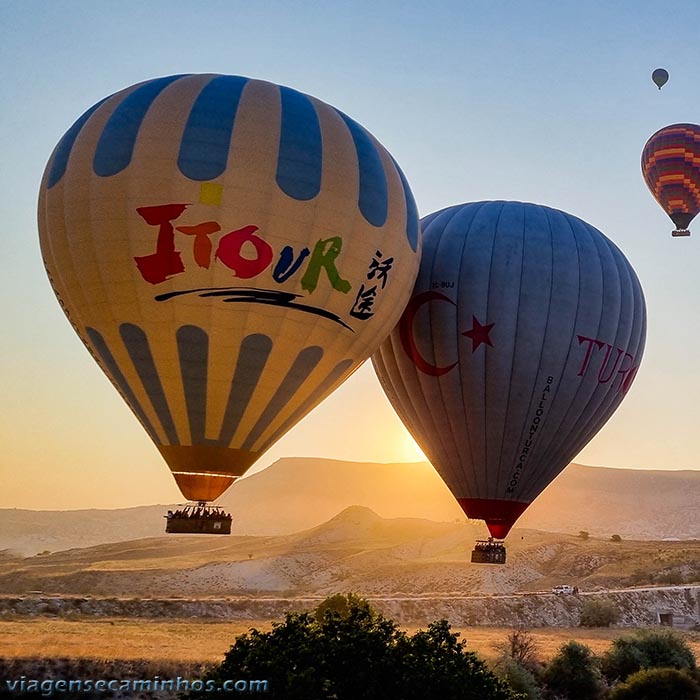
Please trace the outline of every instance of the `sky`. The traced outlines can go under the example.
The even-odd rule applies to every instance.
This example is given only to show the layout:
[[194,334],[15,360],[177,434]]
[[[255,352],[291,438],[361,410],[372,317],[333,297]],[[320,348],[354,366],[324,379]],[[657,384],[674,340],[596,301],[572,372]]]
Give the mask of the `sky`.
[[[697,469],[700,372],[696,359],[700,350],[700,224],[691,238],[671,239],[671,223],[650,195],[640,173],[640,153],[649,136],[668,123],[700,121],[698,86],[700,4],[695,0],[586,0],[435,0],[429,4],[374,0],[315,2],[209,0],[205,2],[160,1],[0,0],[0,122],[2,214],[0,269],[0,396],[0,507],[42,509],[102,508],[176,502],[182,499],[156,448],[78,340],[57,304],[41,263],[36,220],[37,195],[44,167],[56,143],[80,114],[107,95],[148,78],[191,72],[243,75],[293,87],[335,106],[365,126],[394,155],[410,182],[421,216],[457,203],[497,198],[534,202],[565,210],[596,226],[621,248],[637,272],[645,292],[648,315],[647,349],[636,382],[614,416],[575,460],[581,464],[642,469]],[[252,468],[258,470],[285,456],[314,456],[366,462],[418,461],[422,456],[384,396],[369,362],[277,443]],[[660,92],[650,80],[656,67],[666,67],[671,79]]]

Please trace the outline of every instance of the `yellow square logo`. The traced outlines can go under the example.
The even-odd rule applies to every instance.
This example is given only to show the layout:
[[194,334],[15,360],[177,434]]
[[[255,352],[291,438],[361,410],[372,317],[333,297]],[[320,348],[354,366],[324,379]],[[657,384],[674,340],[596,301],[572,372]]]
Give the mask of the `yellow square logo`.
[[220,206],[222,201],[223,187],[221,184],[213,182],[204,182],[200,184],[200,194],[199,201],[203,204]]

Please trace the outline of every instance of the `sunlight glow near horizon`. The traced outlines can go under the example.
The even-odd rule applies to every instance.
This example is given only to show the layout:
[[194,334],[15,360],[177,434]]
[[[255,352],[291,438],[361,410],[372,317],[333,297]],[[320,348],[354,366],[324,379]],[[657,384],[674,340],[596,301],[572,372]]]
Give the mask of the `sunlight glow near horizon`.
[[[4,197],[1,268],[3,340],[0,346],[2,409],[1,507],[50,508],[111,507],[182,500],[168,470],[143,430],[77,339],[58,306],[45,275],[37,241],[36,198],[43,169],[58,139],[85,109],[109,93],[148,78],[182,72],[216,72],[246,75],[289,85],[336,106],[367,127],[396,157],[411,184],[421,215],[460,202],[487,199],[534,201],[576,214],[601,230],[623,250],[642,280],[648,307],[648,343],[638,378],[614,417],[575,459],[579,464],[644,469],[695,469],[700,448],[696,417],[700,374],[694,359],[700,349],[700,279],[698,275],[700,224],[689,239],[670,239],[671,223],[650,196],[641,178],[639,156],[646,139],[664,124],[700,120],[695,92],[700,54],[694,31],[700,12],[695,0],[683,0],[664,7],[645,1],[631,7],[597,0],[582,5],[541,1],[467,5],[451,0],[416,8],[396,2],[325,6],[304,2],[294,7],[278,2],[255,6],[211,0],[208,13],[194,12],[190,3],[155,1],[145,6],[132,0],[113,4],[5,2],[0,9],[0,52],[7,74],[1,88],[0,135],[6,167],[0,174]],[[416,461],[424,458],[384,396],[368,362],[350,380],[277,443],[251,469],[256,472],[283,456],[316,456],[364,462]],[[651,71],[661,65],[669,70],[670,80],[661,92],[651,83]]]

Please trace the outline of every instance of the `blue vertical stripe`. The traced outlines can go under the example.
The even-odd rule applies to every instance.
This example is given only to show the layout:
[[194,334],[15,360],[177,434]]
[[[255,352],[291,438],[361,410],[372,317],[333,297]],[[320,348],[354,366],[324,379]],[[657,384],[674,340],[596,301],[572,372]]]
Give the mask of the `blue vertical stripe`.
[[192,444],[203,444],[205,440],[208,361],[208,335],[200,327],[189,325],[179,327],[176,335],[181,373],[190,428]]
[[155,412],[163,428],[169,444],[175,445],[179,444],[177,433],[162,385],[158,371],[154,361],[146,333],[139,327],[133,324],[125,323],[120,325],[120,334],[127,350]]
[[272,341],[268,336],[261,334],[252,334],[245,337],[241,344],[222,425],[221,432],[217,444],[224,447],[229,446],[242,417],[245,412],[267,362],[272,346]]
[[407,222],[406,229],[407,238],[414,253],[417,249],[419,230],[419,217],[416,203],[408,182],[403,172],[396,161],[392,158],[393,161],[401,180],[404,192],[406,207]]
[[313,346],[303,349],[297,356],[293,364],[243,444],[241,449],[250,450],[262,433],[272,422],[319,363],[323,355],[323,349],[317,346]]
[[128,404],[139,419],[147,432],[151,438],[157,444],[161,444],[153,426],[147,417],[129,384],[120,369],[106,342],[100,333],[93,328],[87,327],[86,332],[96,351],[103,363],[108,375],[113,381]]
[[120,103],[107,121],[98,143],[93,162],[93,170],[99,176],[106,177],[114,175],[125,169],[130,163],[139,130],[148,110],[153,102],[166,87],[183,76],[175,75],[149,81],[133,91]]
[[359,195],[358,204],[363,217],[371,224],[378,227],[386,223],[388,208],[388,196],[386,176],[380,156],[372,140],[363,127],[340,111],[336,110],[349,129],[354,143],[357,155],[359,168]]
[[47,188],[51,188],[61,180],[65,172],[72,149],[77,138],[84,125],[96,110],[109,98],[107,97],[97,103],[87,110],[71,127],[61,139],[56,148],[47,183]]
[[289,196],[298,200],[310,200],[318,194],[321,188],[322,162],[322,139],[318,116],[311,100],[305,95],[289,88],[280,87],[281,101],[281,128],[276,180],[279,187]]
[[210,81],[202,90],[193,105],[184,130],[178,158],[178,166],[183,175],[197,181],[208,181],[219,177],[226,169],[235,119],[242,93],[249,79],[237,76],[218,76]]

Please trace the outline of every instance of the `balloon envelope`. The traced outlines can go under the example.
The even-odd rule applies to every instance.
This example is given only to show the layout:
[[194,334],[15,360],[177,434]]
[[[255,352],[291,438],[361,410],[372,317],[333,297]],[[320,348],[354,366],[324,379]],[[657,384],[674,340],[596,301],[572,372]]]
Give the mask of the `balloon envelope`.
[[653,71],[652,76],[652,80],[657,86],[659,90],[665,85],[669,78],[669,74],[664,68],[658,68]]
[[645,307],[642,290],[633,269],[618,248],[594,227],[564,212],[533,204],[493,201],[453,206],[423,218],[423,257],[413,294],[397,327],[373,356],[374,367],[387,396],[408,429],[470,518],[484,519],[494,537],[503,538],[523,511],[608,420],[627,392],[639,367],[645,339]]
[[289,88],[237,76],[187,75],[149,80],[116,93],[88,109],[60,140],[47,166],[39,195],[40,244],[53,288],[74,329],[155,442],[185,496],[196,501],[216,498],[278,439],[355,370],[372,353],[397,321],[410,293],[420,260],[419,219],[408,184],[388,152],[359,124],[327,104]]
[[643,177],[652,194],[677,227],[673,235],[690,235],[687,230],[690,223],[700,210],[700,126],[693,124],[675,124],[664,127],[651,136],[645,145],[642,153],[641,162]]

